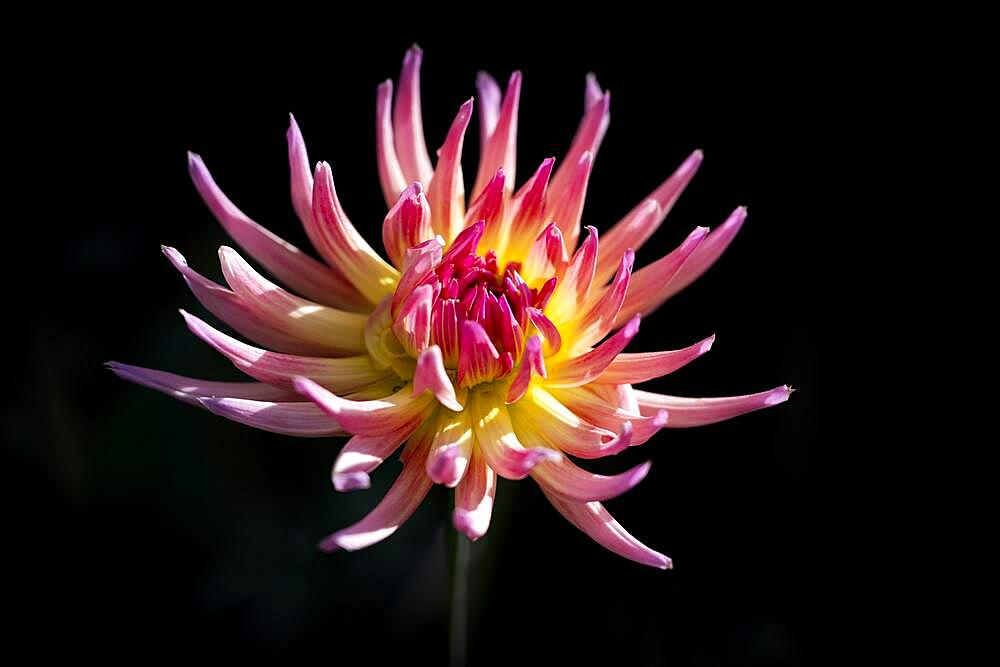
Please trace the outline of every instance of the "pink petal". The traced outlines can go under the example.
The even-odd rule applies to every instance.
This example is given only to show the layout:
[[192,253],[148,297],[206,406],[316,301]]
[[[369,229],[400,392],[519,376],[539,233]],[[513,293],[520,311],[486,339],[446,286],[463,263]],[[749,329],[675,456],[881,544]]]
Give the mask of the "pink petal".
[[508,408],[515,431],[520,442],[529,447],[548,447],[582,458],[593,459],[619,453],[631,444],[632,427],[621,422],[614,425],[615,430],[622,430],[617,437],[615,431],[598,427],[582,418],[557,400],[554,395],[539,387],[533,387],[524,398]]
[[662,299],[666,300],[693,282],[709,269],[728,247],[742,226],[746,218],[747,212],[746,207],[738,207],[721,226],[712,231],[704,241],[694,251],[663,291]]
[[517,192],[511,201],[509,223],[510,250],[514,256],[526,255],[531,240],[535,239],[545,225],[543,213],[547,196],[549,179],[555,162],[554,158],[545,158],[533,175]]
[[382,229],[383,244],[390,259],[395,266],[402,269],[407,249],[433,239],[434,235],[431,224],[431,211],[420,182],[414,182],[404,190],[385,218]]
[[615,258],[629,248],[637,252],[659,227],[696,173],[703,159],[703,152],[697,149],[685,160],[677,170],[652,193],[602,236],[602,256],[598,263],[595,280],[602,285],[615,271]]
[[153,389],[174,397],[186,403],[201,407],[198,398],[222,397],[248,399],[260,401],[285,401],[297,398],[293,392],[267,384],[255,382],[220,382],[191,378],[157,370],[110,361],[104,365],[122,379]]
[[366,435],[381,435],[421,421],[431,401],[430,397],[425,395],[413,396],[409,387],[405,387],[390,396],[377,400],[354,401],[343,398],[325,389],[314,381],[305,377],[298,377],[293,382],[294,389],[315,403],[325,412],[335,419],[350,433]]
[[562,192],[567,188],[570,181],[574,180],[576,168],[584,153],[588,152],[596,156],[610,119],[609,109],[610,105],[610,94],[606,93],[586,111],[569,150],[563,160],[562,165],[553,176],[550,191],[555,192]]
[[602,339],[612,330],[616,318],[628,293],[634,260],[634,254],[628,249],[623,255],[614,280],[596,299],[591,297],[592,305],[586,308],[574,327],[577,331],[573,341],[575,349],[589,348]]
[[299,375],[305,375],[326,386],[341,392],[353,391],[387,378],[390,372],[375,370],[368,355],[342,358],[307,357],[271,352],[245,344],[215,329],[200,319],[182,310],[182,314],[189,329],[193,333],[229,359],[237,368],[258,380],[281,387],[291,388],[295,377]]
[[528,282],[533,284],[550,276],[561,275],[569,261],[561,231],[554,223],[550,223],[539,235],[530,247],[522,264],[521,273]]
[[396,313],[403,300],[440,264],[442,257],[442,243],[440,237],[436,237],[407,250],[404,257],[402,274],[392,300],[391,312]]
[[578,161],[572,178],[566,184],[565,189],[557,189],[554,184],[550,189],[546,209],[546,218],[555,222],[563,233],[567,247],[574,248],[578,241],[580,233],[580,222],[593,163],[593,155],[589,152],[584,152]]
[[465,320],[459,324],[459,351],[457,380],[460,387],[471,386],[494,379],[499,370],[499,354],[486,331],[477,321]]
[[305,402],[277,402],[241,399],[237,398],[210,398],[199,398],[199,403],[214,414],[244,425],[266,431],[284,435],[312,438],[347,435],[337,422],[311,403]]
[[637,314],[621,329],[592,351],[549,368],[549,377],[544,384],[548,387],[573,387],[589,383],[599,377],[638,332],[640,319]]
[[607,549],[627,559],[646,565],[663,569],[671,569],[672,563],[668,557],[647,547],[626,531],[607,511],[600,502],[579,503],[563,499],[543,487],[542,489],[552,505],[571,523]]
[[413,290],[401,305],[392,327],[393,332],[402,347],[411,357],[415,357],[428,346],[430,339],[431,315],[432,302],[435,296],[433,287],[427,283]]
[[546,353],[549,355],[554,355],[560,350],[562,345],[561,336],[557,328],[542,311],[535,308],[528,308],[527,312],[530,320],[545,340]]
[[394,128],[396,152],[406,181],[419,181],[429,184],[433,170],[425,143],[422,120],[420,93],[420,68],[422,60],[422,50],[415,45],[406,52],[400,77],[400,85],[394,109]]
[[532,371],[543,378],[547,376],[542,349],[542,337],[538,335],[532,335],[527,341],[519,370],[510,386],[506,399],[507,404],[515,403],[522,398],[529,387]]
[[595,73],[591,72],[586,75],[585,97],[584,104],[584,113],[586,113],[592,106],[600,101],[604,93],[600,87]]
[[[307,152],[301,131],[293,115],[289,114],[289,128],[286,133],[290,170],[291,192],[293,208],[303,225],[308,226],[312,213],[312,201],[313,179]],[[332,272],[336,273],[336,267],[331,267]]]
[[500,113],[502,93],[495,79],[486,72],[480,71],[477,75],[476,81],[479,103],[480,127],[480,150],[485,146],[496,127]]
[[310,237],[319,252],[329,263],[338,267],[357,290],[372,304],[376,304],[393,293],[400,277],[398,271],[379,257],[378,255],[357,231],[344,212],[337,197],[331,170],[327,163],[321,162],[317,165],[314,182],[312,226],[306,227]]
[[421,352],[416,365],[416,370],[412,382],[414,396],[429,390],[441,404],[448,409],[457,412],[463,411],[463,407],[456,397],[455,389],[445,369],[441,349],[436,345],[432,345]]
[[539,484],[549,492],[571,501],[584,502],[614,498],[626,492],[642,481],[648,473],[651,463],[647,462],[634,467],[626,472],[611,476],[597,475],[584,470],[564,457],[561,461],[544,462],[533,469],[530,474]]
[[453,415],[442,413],[438,422],[438,426],[426,462],[426,472],[433,482],[455,489],[464,475],[474,448],[472,429],[467,415]]
[[584,305],[590,293],[598,254],[598,235],[595,227],[587,226],[588,235],[575,253],[571,262],[557,283],[545,313],[554,321],[560,323],[572,321]]
[[386,434],[370,436],[356,435],[350,438],[340,452],[331,471],[331,479],[336,490],[343,492],[370,488],[369,474],[374,470],[411,436],[414,430],[415,425],[407,425],[400,429]]
[[233,239],[277,278],[297,292],[317,302],[354,311],[362,311],[370,307],[351,285],[338,277],[336,272],[305,254],[300,250],[262,227],[250,219],[229,200],[215,183],[200,156],[189,152],[188,157],[190,175],[196,188],[210,210]]
[[353,551],[370,546],[392,535],[412,514],[423,500],[432,485],[431,481],[424,473],[423,467],[412,462],[403,466],[402,471],[385,496],[371,513],[357,523],[334,533],[321,541],[319,548],[327,553],[342,549]]
[[376,98],[376,149],[379,177],[387,207],[391,207],[396,201],[401,191],[405,188],[407,183],[398,159],[391,116],[392,112],[392,103],[393,85],[391,80],[386,80],[378,86]]
[[486,247],[496,249],[499,245],[499,240],[506,232],[503,215],[504,211],[504,192],[507,175],[501,167],[496,173],[466,213],[464,223],[466,227],[475,223],[482,221],[486,223]]
[[624,321],[636,313],[650,313],[666,300],[665,291],[687,260],[705,240],[709,230],[704,227],[697,227],[688,236],[680,246],[660,259],[633,273],[630,283],[629,290],[616,318],[615,326],[619,326]]
[[785,384],[771,390],[742,396],[711,398],[688,398],[663,395],[639,390],[635,391],[642,413],[647,414],[665,408],[670,414],[669,428],[685,428],[717,423],[747,413],[786,402],[793,390]]
[[441,234],[447,242],[453,240],[462,229],[465,211],[464,186],[461,167],[461,157],[465,133],[471,117],[474,101],[470,98],[461,107],[438,154],[438,161],[432,177],[429,182],[428,193],[432,214],[432,223],[436,232]]
[[466,535],[473,542],[486,534],[490,523],[496,488],[496,473],[485,462],[483,456],[474,450],[466,472],[455,491],[455,508],[453,514],[453,524],[456,529]]
[[502,168],[509,180],[505,189],[508,194],[512,190],[515,179],[517,120],[522,74],[516,70],[511,76],[495,128],[486,141],[481,144],[481,156],[476,179],[472,192],[472,199],[477,198],[498,168]]
[[184,257],[173,248],[162,246],[163,253],[179,272],[197,299],[207,310],[246,337],[264,346],[289,353],[306,354],[315,354],[322,353],[326,350],[325,346],[292,337],[283,332],[279,331],[256,315],[248,305],[235,293],[203,277],[188,266]]
[[306,343],[317,351],[318,355],[333,356],[367,353],[363,333],[367,315],[334,309],[300,298],[285,291],[259,274],[233,249],[223,246],[218,250],[223,272],[228,284],[255,316],[274,330]]
[[[636,414],[592,392],[599,386],[591,384],[584,387],[551,390],[552,396],[573,413],[583,419],[598,427],[612,432],[622,430],[628,423],[630,432],[627,439],[619,437],[615,445],[621,447],[617,451],[604,453],[599,449],[593,456],[586,451],[566,449],[567,453],[584,458],[594,458],[619,451],[629,446],[637,446],[643,444],[668,423],[668,411],[661,409],[652,409],[644,416]],[[611,443],[604,443],[603,448],[609,447]]]
[[599,377],[598,382],[606,384],[635,384],[656,378],[673,372],[709,351],[716,339],[713,335],[703,340],[680,350],[640,353],[627,353],[619,354]]

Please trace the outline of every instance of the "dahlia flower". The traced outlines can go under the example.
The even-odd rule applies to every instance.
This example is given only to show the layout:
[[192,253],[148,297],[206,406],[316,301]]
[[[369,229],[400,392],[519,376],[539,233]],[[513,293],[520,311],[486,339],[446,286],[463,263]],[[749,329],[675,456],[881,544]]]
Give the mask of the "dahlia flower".
[[461,167],[463,144],[473,111],[473,98],[461,105],[433,165],[424,142],[419,85],[422,52],[414,46],[405,56],[396,96],[391,79],[377,86],[376,141],[379,177],[388,210],[382,229],[385,259],[357,232],[338,200],[330,165],[321,161],[312,171],[300,130],[293,117],[287,132],[292,204],[321,262],[252,221],[223,194],[199,155],[189,154],[190,175],[201,197],[238,246],[288,289],[262,276],[232,247],[219,248],[226,288],[197,273],[173,247],[163,252],[207,311],[256,345],[245,343],[182,310],[188,329],[256,381],[218,383],[110,361],[115,374],[248,426],[298,437],[350,436],[332,467],[332,483],[338,491],[366,489],[373,471],[401,447],[402,472],[369,515],[321,540],[322,551],[362,549],[388,537],[412,514],[435,483],[455,489],[453,525],[473,541],[487,533],[498,477],[514,480],[532,477],[558,512],[602,546],[626,558],[658,568],[670,568],[671,559],[639,542],[611,516],[600,502],[629,491],[648,474],[649,462],[612,476],[591,474],[572,460],[605,457],[646,442],[663,427],[684,428],[713,423],[787,400],[789,387],[725,398],[682,398],[643,391],[632,386],[675,371],[710,350],[714,336],[675,351],[623,352],[640,328],[640,319],[699,277],[728,247],[747,215],[738,207],[718,229],[695,228],[675,250],[633,272],[635,254],[657,229],[699,167],[703,153],[697,151],[598,241],[597,229],[580,225],[592,164],[608,126],[610,97],[590,74],[586,79],[584,116],[560,166],[550,157],[516,188],[516,138],[522,77],[515,71],[504,92],[487,73],[477,77],[481,158],[468,197]]

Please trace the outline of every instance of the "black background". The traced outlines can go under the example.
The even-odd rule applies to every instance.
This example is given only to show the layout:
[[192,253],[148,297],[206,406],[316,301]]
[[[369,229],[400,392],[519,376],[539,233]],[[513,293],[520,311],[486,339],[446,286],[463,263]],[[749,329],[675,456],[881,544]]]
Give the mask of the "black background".
[[[633,534],[674,559],[674,571],[659,572],[615,557],[564,522],[531,482],[501,482],[492,531],[474,547],[470,660],[474,665],[549,659],[630,664],[790,665],[816,661],[830,652],[831,618],[842,635],[854,634],[850,618],[841,617],[839,510],[844,506],[830,470],[832,428],[841,415],[842,387],[834,385],[830,352],[842,239],[861,223],[841,218],[836,208],[859,136],[868,85],[811,36],[753,38],[701,28],[687,40],[625,32],[610,38],[577,39],[570,30],[541,39],[516,34],[446,38],[398,25],[389,31],[276,47],[265,31],[222,43],[207,29],[164,39],[95,35],[65,52],[58,76],[34,89],[42,118],[57,139],[32,196],[44,266],[20,277],[36,287],[14,364],[26,370],[4,413],[3,487],[18,545],[8,596],[18,610],[17,636],[36,648],[115,658],[151,655],[345,659],[356,654],[375,662],[415,656],[434,665],[446,660],[448,497],[438,488],[394,537],[357,554],[320,555],[315,540],[367,513],[392,479],[392,463],[375,476],[372,491],[335,494],[327,477],[340,440],[299,440],[252,431],[117,379],[100,365],[110,359],[201,377],[239,379],[236,370],[187,332],[176,308],[204,313],[158,250],[161,243],[177,247],[197,270],[220,280],[215,250],[231,242],[202,205],[187,177],[185,150],[200,152],[225,192],[251,217],[302,248],[308,246],[287,198],[286,113],[295,112],[313,159],[330,161],[347,214],[375,246],[384,212],[374,160],[374,89],[382,79],[396,78],[405,48],[417,40],[425,50],[422,88],[428,148],[439,146],[459,104],[473,94],[476,71],[485,68],[503,84],[514,67],[525,72],[519,127],[519,183],[546,156],[562,157],[582,111],[584,75],[592,69],[612,95],[612,121],[594,169],[583,221],[604,231],[659,183],[696,147],[706,152],[703,168],[662,227],[637,255],[640,267],[671,249],[696,225],[716,226],[738,205],[749,206],[749,222],[711,272],[644,321],[634,350],[672,349],[718,333],[713,352],[650,388],[680,395],[733,395],[790,383],[800,391],[781,406],[697,430],[669,430],[595,469],[615,471],[651,458],[652,472],[640,486],[607,506]],[[472,125],[466,143],[466,178],[474,174],[478,128]]]

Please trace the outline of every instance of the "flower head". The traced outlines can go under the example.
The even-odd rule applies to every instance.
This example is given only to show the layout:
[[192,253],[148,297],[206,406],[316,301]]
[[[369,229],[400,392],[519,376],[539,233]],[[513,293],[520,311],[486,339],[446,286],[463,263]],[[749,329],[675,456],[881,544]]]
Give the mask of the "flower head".
[[174,248],[162,249],[204,307],[255,345],[246,344],[182,310],[189,329],[257,382],[212,382],[112,362],[108,365],[120,376],[255,428],[301,437],[350,436],[333,465],[332,482],[339,492],[368,488],[372,471],[400,448],[403,470],[370,515],[322,540],[322,550],[358,550],[388,537],[411,515],[434,483],[455,489],[454,527],[474,541],[488,530],[498,476],[510,479],[534,478],[554,507],[568,520],[609,550],[644,564],[667,569],[671,560],[634,539],[600,504],[638,484],[648,474],[649,462],[612,476],[592,474],[570,460],[604,457],[647,442],[662,427],[689,427],[715,422],[787,400],[789,387],[738,397],[698,399],[659,395],[632,386],[669,373],[709,351],[715,336],[675,351],[624,353],[640,326],[640,319],[697,278],[722,254],[744,222],[746,210],[738,207],[718,229],[695,228],[678,248],[633,273],[635,252],[650,238],[697,170],[703,156],[699,150],[600,239],[592,226],[581,235],[581,215],[593,161],[608,125],[610,97],[588,76],[584,116],[562,164],[547,158],[519,187],[515,187],[515,143],[522,75],[514,72],[504,93],[486,73],[477,78],[481,158],[472,189],[466,197],[461,161],[464,138],[473,113],[472,98],[461,106],[433,165],[424,142],[419,91],[420,49],[407,52],[395,98],[391,80],[378,86],[376,109],[378,169],[388,210],[381,233],[387,261],[353,227],[338,199],[330,166],[322,161],[311,170],[300,130],[293,118],[287,134],[293,206],[322,262],[316,260],[250,220],[220,191],[199,155],[189,154],[190,174],[202,198],[237,244],[289,290],[262,276],[231,247],[218,251],[227,288],[197,274]]

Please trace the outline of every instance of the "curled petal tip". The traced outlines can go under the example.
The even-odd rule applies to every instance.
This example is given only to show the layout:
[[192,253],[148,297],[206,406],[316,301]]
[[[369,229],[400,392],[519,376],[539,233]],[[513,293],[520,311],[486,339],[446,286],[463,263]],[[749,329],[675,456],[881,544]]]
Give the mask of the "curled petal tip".
[[471,541],[476,541],[486,533],[481,527],[482,521],[475,513],[463,508],[456,508],[453,512],[452,518],[455,529],[463,534]]
[[669,419],[669,415],[668,411],[664,409],[659,409],[653,418],[653,422],[654,427],[659,428],[663,428],[668,423]]
[[672,559],[666,556],[661,554],[662,558],[662,563],[658,568],[664,570],[669,570],[673,569],[673,564]]
[[317,545],[319,550],[325,553],[333,553],[342,549],[336,540],[336,535],[332,535],[322,539]]
[[783,385],[772,390],[764,401],[764,405],[768,407],[782,403],[788,400],[792,393],[797,390],[787,385]]
[[703,341],[699,350],[699,355],[706,353],[711,350],[714,343],[716,339],[716,335],[714,334],[709,337]]
[[366,489],[370,488],[370,477],[366,472],[356,471],[358,472],[338,473],[332,474],[332,481],[336,490],[340,492],[346,492]]

